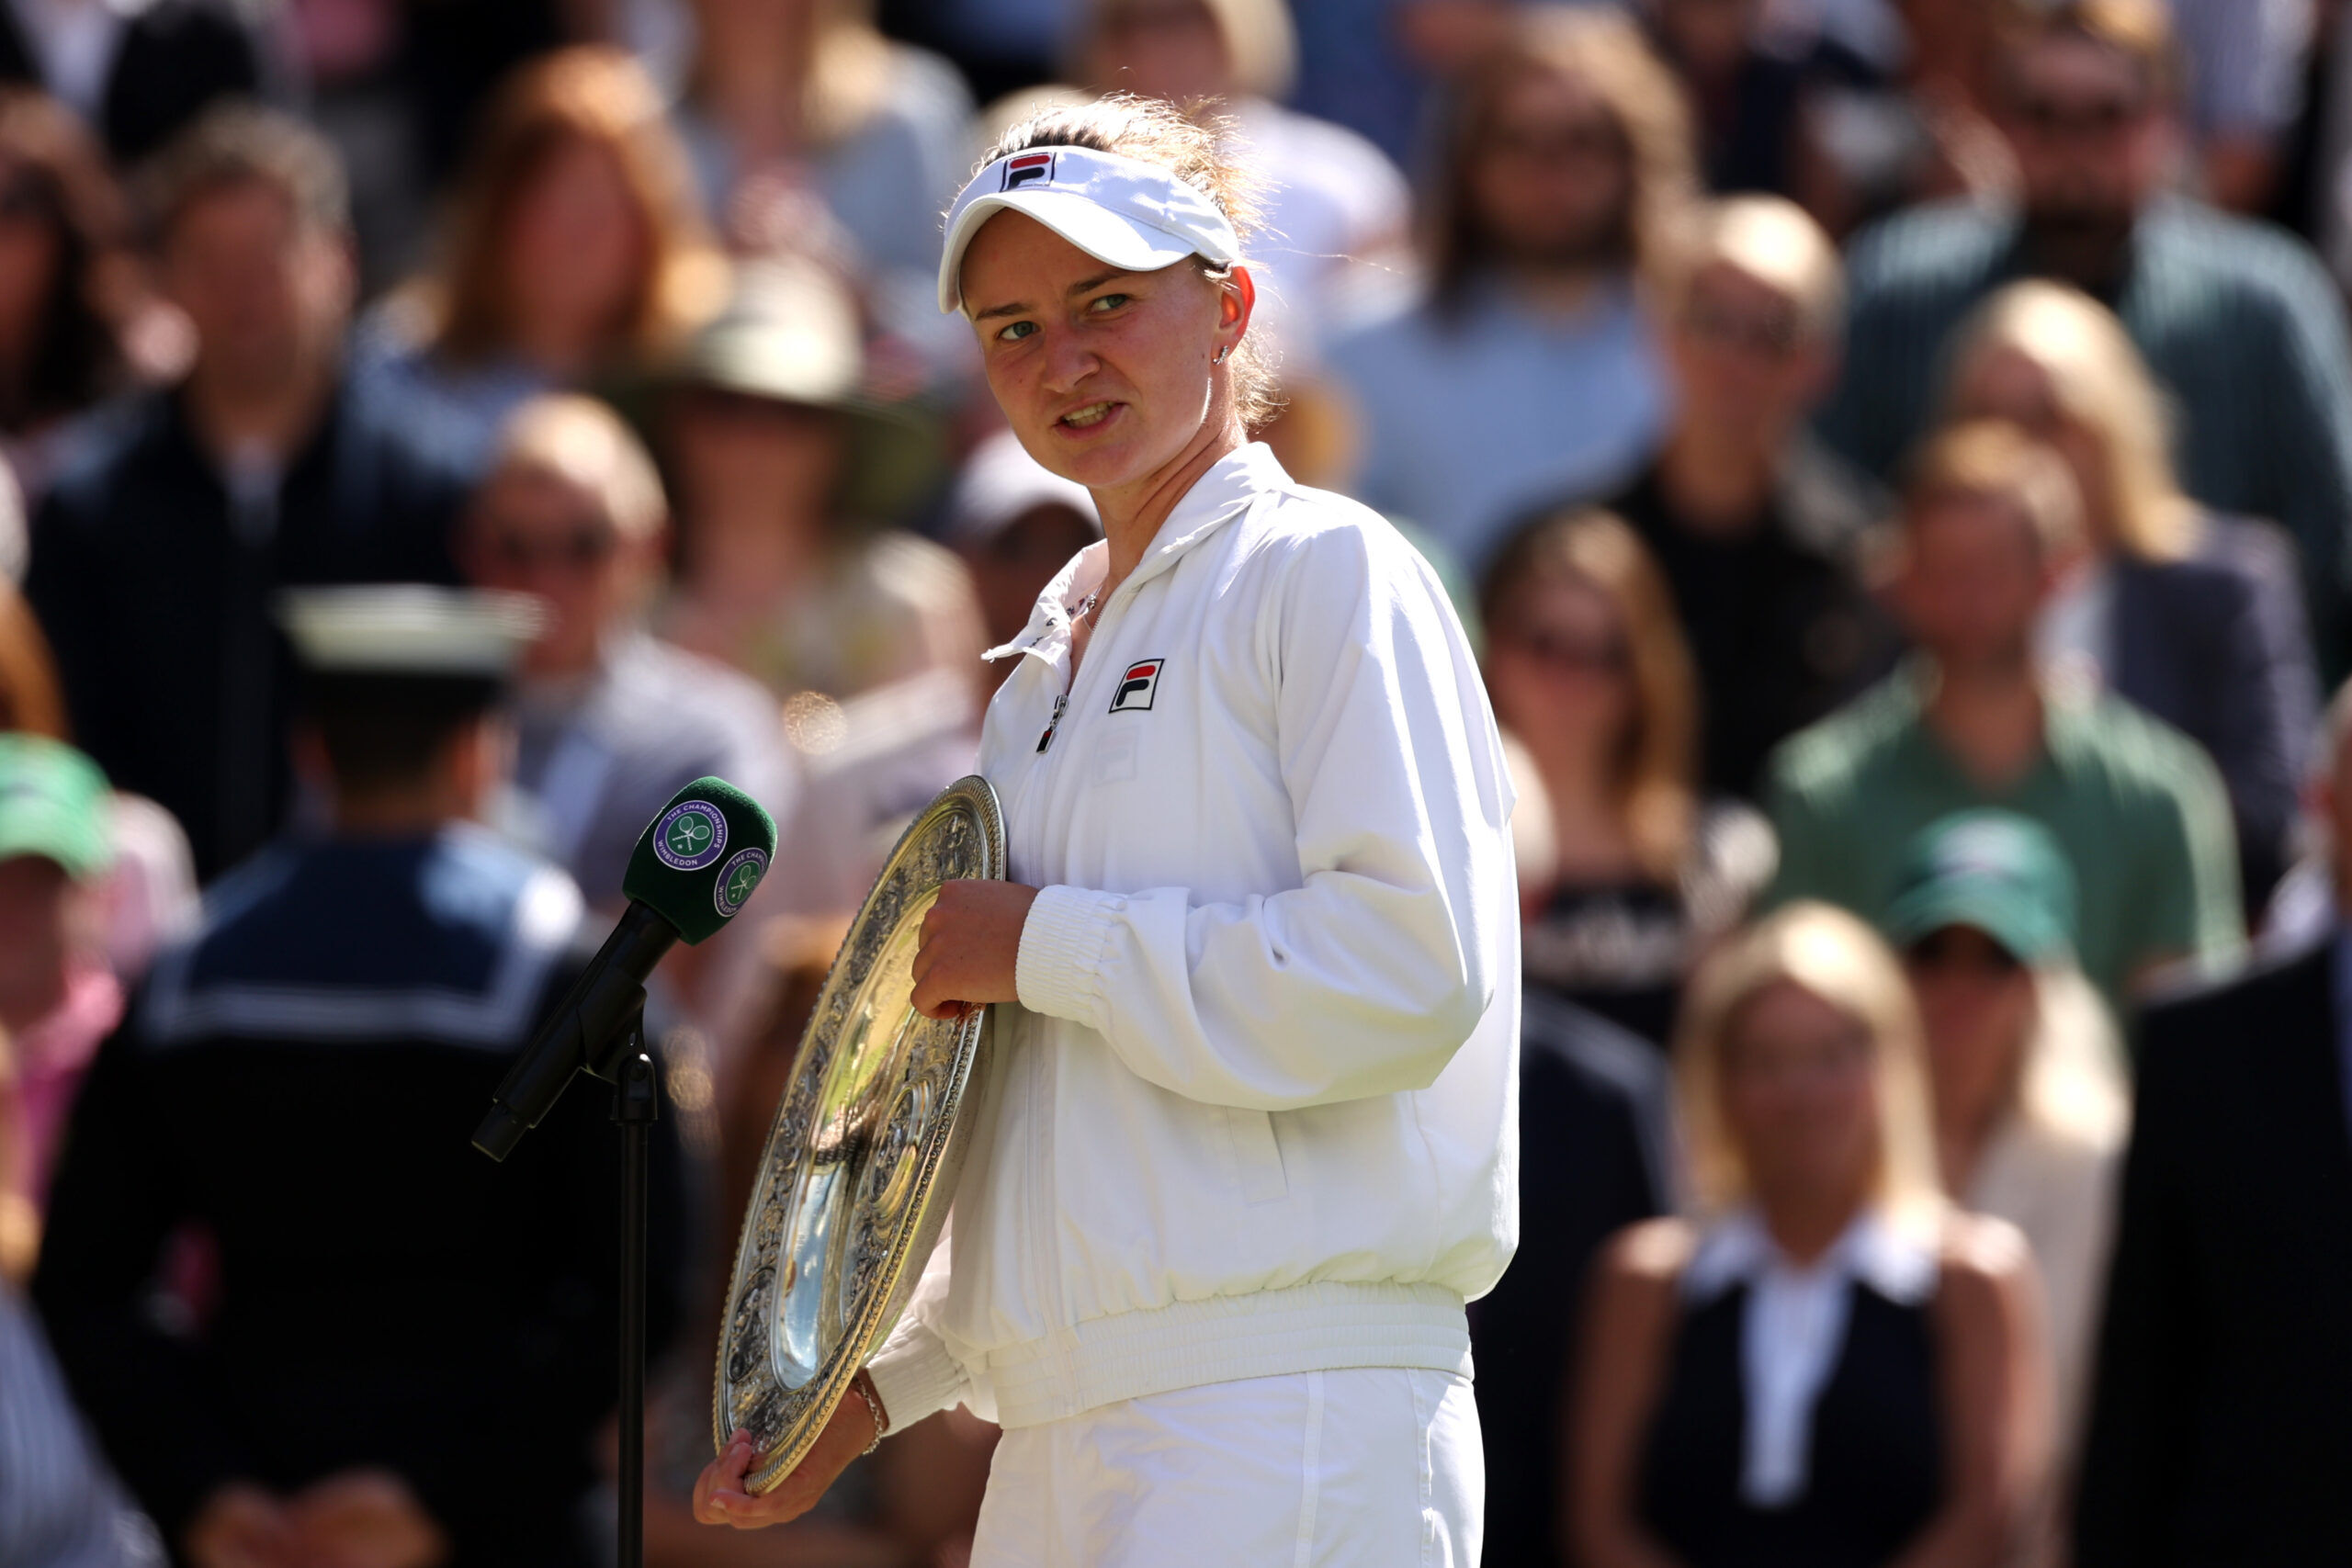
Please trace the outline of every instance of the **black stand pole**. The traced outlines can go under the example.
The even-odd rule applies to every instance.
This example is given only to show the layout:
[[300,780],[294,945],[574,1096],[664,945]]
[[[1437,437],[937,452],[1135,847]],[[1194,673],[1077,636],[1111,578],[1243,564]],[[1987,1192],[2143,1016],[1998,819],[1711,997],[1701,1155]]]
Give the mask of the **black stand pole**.
[[643,1529],[649,1154],[650,1128],[659,1118],[660,1089],[658,1066],[645,1049],[641,1012],[631,1018],[617,1066],[613,1117],[622,1132],[621,1285],[618,1345],[620,1379],[617,1498],[617,1562],[620,1568],[643,1568]]

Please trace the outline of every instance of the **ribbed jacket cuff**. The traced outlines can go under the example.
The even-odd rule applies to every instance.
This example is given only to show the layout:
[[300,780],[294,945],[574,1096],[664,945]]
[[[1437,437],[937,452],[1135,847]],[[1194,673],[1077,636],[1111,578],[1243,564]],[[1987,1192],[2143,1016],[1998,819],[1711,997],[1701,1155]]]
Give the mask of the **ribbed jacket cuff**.
[[1042,889],[1028,911],[1018,951],[1015,988],[1020,1003],[1033,1012],[1067,1020],[1100,1031],[1102,1008],[1097,975],[1108,920],[1125,904],[1120,896],[1055,885]]
[[967,1378],[937,1333],[910,1323],[895,1331],[865,1366],[886,1413],[889,1432],[896,1433],[959,1401]]

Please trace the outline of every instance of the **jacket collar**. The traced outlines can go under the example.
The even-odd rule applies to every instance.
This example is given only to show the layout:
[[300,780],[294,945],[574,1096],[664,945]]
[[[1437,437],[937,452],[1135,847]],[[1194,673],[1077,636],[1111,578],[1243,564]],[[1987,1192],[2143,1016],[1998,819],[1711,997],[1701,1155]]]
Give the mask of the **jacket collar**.
[[[1126,594],[1171,567],[1190,550],[1249,509],[1262,493],[1293,487],[1293,482],[1267,445],[1248,442],[1204,471],[1165,517],[1144,556],[1118,592]],[[1057,633],[1066,637],[1077,609],[1107,572],[1108,542],[1100,540],[1081,549],[1043,590],[1022,633],[1010,642],[988,650],[982,657],[991,661],[1028,651],[1037,651]]]
[[1266,444],[1251,442],[1233,451],[1204,472],[1170,513],[1122,591],[1140,584],[1166,570],[1195,546],[1247,510],[1262,494],[1293,484]]

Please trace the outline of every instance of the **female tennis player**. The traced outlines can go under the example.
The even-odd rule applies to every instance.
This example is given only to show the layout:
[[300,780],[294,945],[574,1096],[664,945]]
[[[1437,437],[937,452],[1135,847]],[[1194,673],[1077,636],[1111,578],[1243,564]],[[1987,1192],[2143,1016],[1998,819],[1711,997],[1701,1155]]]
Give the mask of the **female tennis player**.
[[958,1401],[1001,1425],[972,1561],[999,1565],[1470,1564],[1477,1560],[1483,1475],[1464,1304],[1494,1283],[1515,1244],[1518,931],[1504,761],[1470,649],[1430,568],[1374,513],[1292,481],[1246,427],[1265,412],[1266,371],[1252,352],[1244,186],[1216,132],[1148,100],[1116,99],[1038,116],[1011,131],[949,210],[939,301],[970,320],[993,394],[1028,452],[1092,491],[1107,530],[1046,589],[1023,634],[990,656],[1020,661],[988,710],[981,761],[1006,815],[1011,880],[950,883],[922,928],[914,1002],[932,1016],[997,1003],[995,1063],[949,1228],[905,1315],[800,1468],[765,1496],[744,1492],[752,1439],[739,1433],[697,1486],[698,1517],[749,1528],[795,1517],[874,1439]]

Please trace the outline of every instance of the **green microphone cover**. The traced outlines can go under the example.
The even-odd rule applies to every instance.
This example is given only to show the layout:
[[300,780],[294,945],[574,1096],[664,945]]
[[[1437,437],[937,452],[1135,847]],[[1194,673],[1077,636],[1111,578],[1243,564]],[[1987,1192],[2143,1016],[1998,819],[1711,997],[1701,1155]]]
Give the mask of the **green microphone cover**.
[[687,944],[697,944],[716,932],[739,912],[769,869],[778,836],[773,819],[751,796],[718,777],[704,777],[682,788],[646,828],[630,860],[622,886],[626,897],[644,903],[675,928]]

